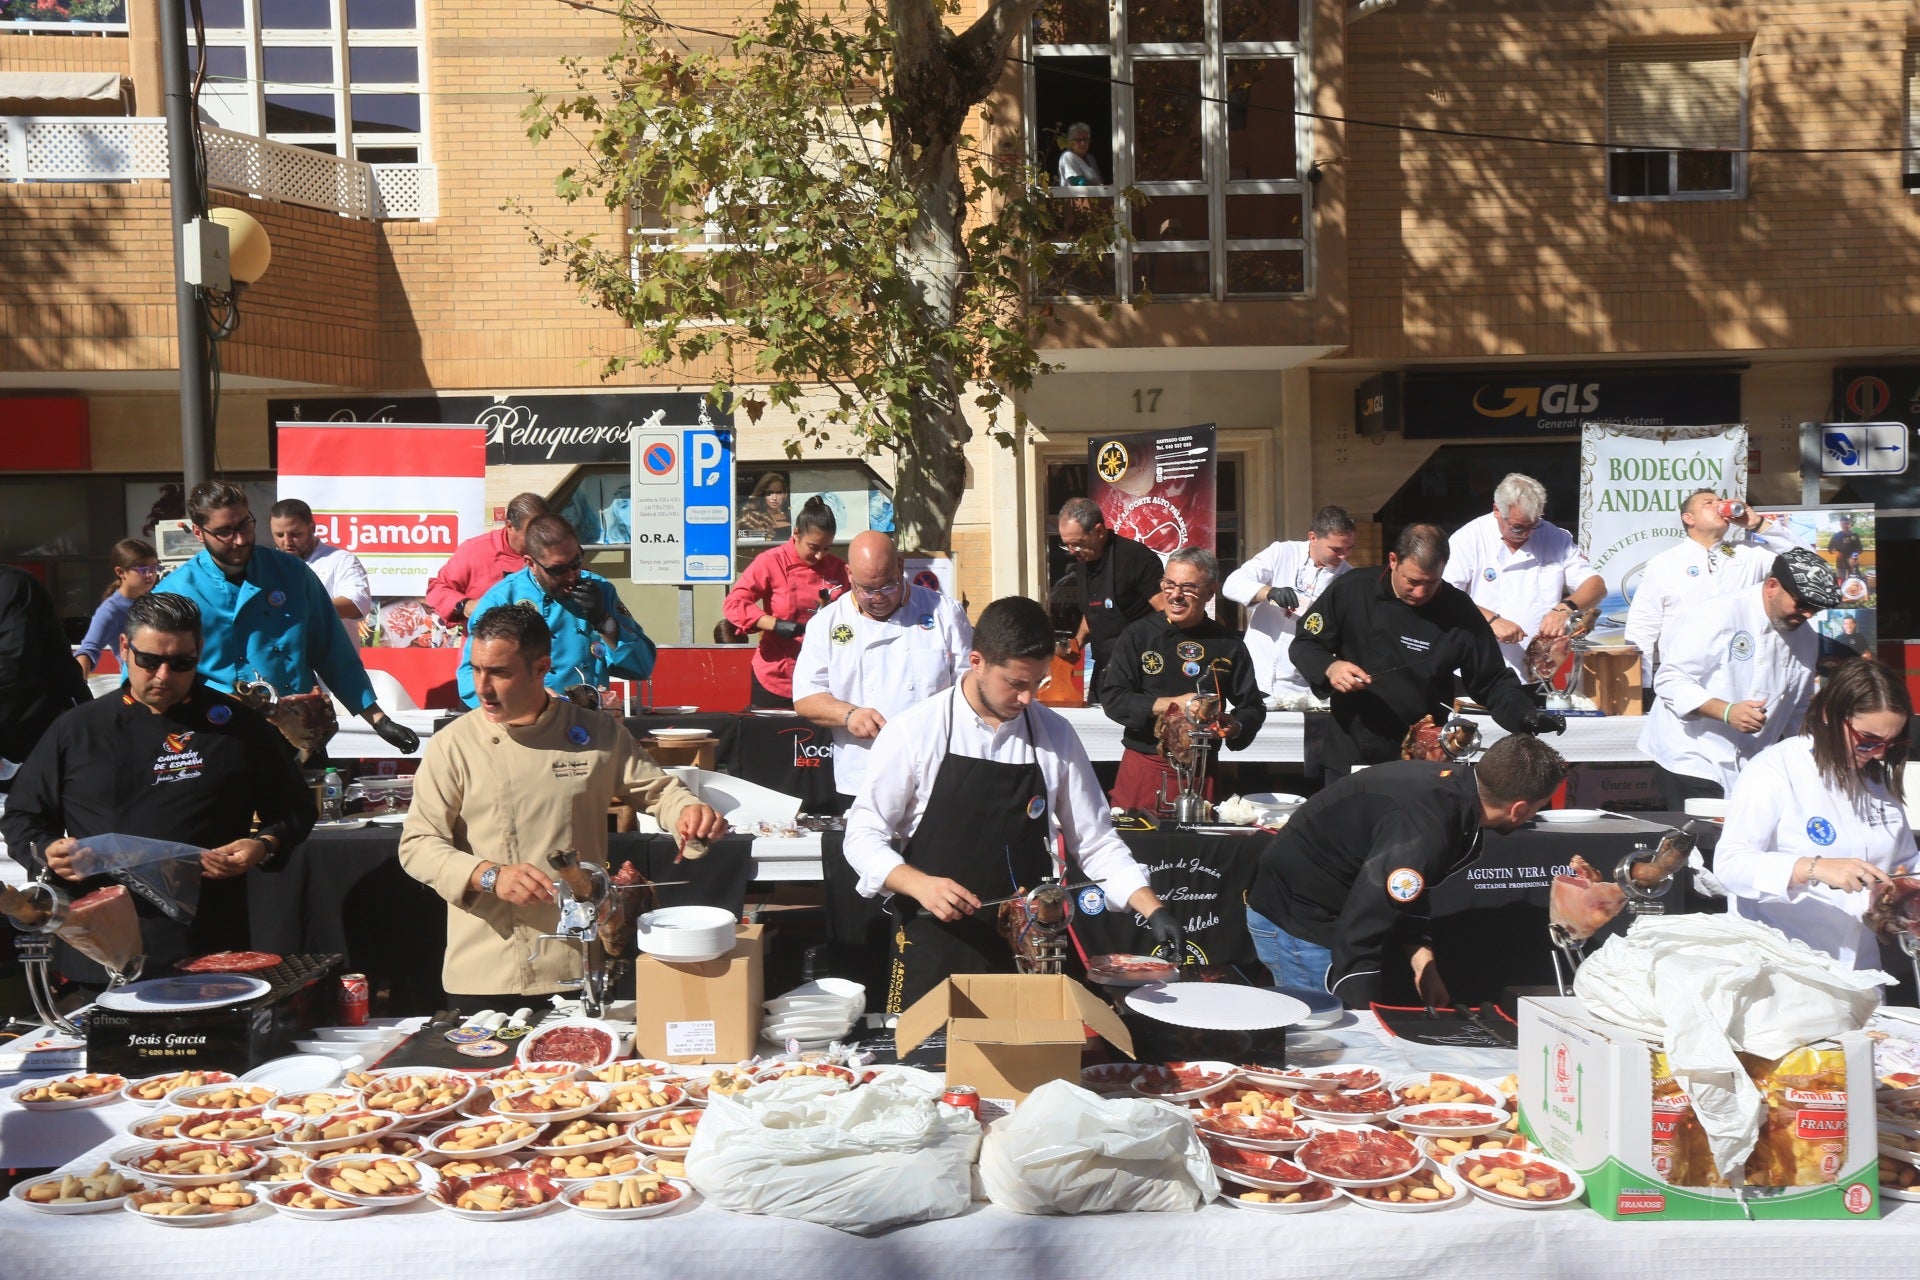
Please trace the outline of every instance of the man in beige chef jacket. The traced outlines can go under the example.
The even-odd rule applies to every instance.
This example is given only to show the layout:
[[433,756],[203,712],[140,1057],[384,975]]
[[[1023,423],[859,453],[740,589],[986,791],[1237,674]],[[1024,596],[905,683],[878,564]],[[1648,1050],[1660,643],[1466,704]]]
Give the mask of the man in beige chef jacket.
[[439,893],[450,904],[443,986],[451,1000],[465,1010],[511,1007],[523,998],[549,994],[580,973],[572,950],[548,946],[533,958],[534,939],[559,923],[554,884],[545,859],[553,850],[575,848],[583,861],[606,862],[608,804],[615,796],[655,817],[663,829],[686,841],[708,841],[726,833],[725,821],[649,758],[617,719],[551,695],[542,681],[550,665],[551,633],[536,609],[508,605],[488,611],[472,626],[470,660],[479,707],[432,736],[415,780],[413,805],[404,826],[399,853],[404,870]]

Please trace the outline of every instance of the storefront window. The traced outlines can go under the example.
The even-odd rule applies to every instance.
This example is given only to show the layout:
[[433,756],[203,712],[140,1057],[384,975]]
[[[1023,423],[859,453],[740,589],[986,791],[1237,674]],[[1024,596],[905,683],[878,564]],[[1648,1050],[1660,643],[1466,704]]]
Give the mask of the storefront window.
[[863,463],[851,462],[800,465],[742,462],[736,472],[736,572],[744,569],[759,553],[790,538],[793,515],[811,498],[819,495],[835,513],[835,552],[840,555],[855,535],[869,530],[893,532],[892,489]]
[[1577,536],[1580,489],[1579,446],[1577,442],[1531,445],[1508,444],[1451,444],[1441,446],[1377,512],[1376,519],[1382,525],[1383,549],[1390,550],[1407,524],[1419,522],[1435,523],[1450,532],[1492,510],[1493,492],[1505,475],[1516,471],[1536,478],[1549,492],[1545,519]]

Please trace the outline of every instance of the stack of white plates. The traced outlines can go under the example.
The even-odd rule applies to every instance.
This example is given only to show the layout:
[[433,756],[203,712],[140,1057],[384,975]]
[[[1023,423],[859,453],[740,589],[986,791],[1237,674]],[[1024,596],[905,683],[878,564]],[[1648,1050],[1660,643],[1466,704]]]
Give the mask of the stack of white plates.
[[826,1044],[845,1037],[865,1011],[866,990],[861,984],[838,978],[826,978],[804,984],[783,995],[764,1002],[766,1017],[762,1027],[762,1036],[777,1043],[792,1040],[809,1047]]

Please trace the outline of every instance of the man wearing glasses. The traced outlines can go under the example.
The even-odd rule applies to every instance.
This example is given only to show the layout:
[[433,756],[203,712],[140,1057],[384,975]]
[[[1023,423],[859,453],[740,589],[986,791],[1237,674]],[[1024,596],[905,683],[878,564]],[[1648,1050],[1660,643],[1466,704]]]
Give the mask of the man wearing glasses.
[[867,772],[869,746],[888,721],[913,706],[949,688],[968,670],[972,628],[956,603],[935,588],[906,583],[900,554],[888,535],[868,530],[851,540],[847,560],[850,589],[820,611],[809,622],[794,669],[794,710],[812,723],[832,730],[835,744],[833,762],[835,789],[849,800],[858,794]]
[[1493,511],[1461,527],[1451,536],[1446,581],[1466,592],[1491,626],[1509,668],[1524,682],[1529,679],[1524,662],[1526,643],[1537,635],[1551,638],[1563,635],[1573,619],[1605,596],[1605,581],[1594,571],[1571,534],[1542,518],[1548,497],[1541,482],[1521,473],[1510,473],[1496,486]]
[[381,738],[405,755],[419,750],[418,735],[389,717],[378,705],[357,647],[350,643],[328,590],[299,557],[256,543],[256,522],[243,489],[227,481],[211,480],[197,484],[187,500],[187,511],[203,551],[162,581],[155,593],[185,596],[198,606],[204,633],[199,669],[211,687],[229,693],[241,682],[263,678],[281,695],[307,694],[315,688],[316,676],[349,711],[362,717]]
[[[203,651],[202,616],[191,598],[156,591],[132,602],[119,652],[126,685],[61,717],[34,750],[19,773],[0,824],[10,856],[33,874],[49,867],[75,897],[116,883],[111,875],[83,878],[73,868],[73,857],[91,836],[115,832],[202,847],[197,912],[134,895],[149,974],[162,974],[188,953],[248,947],[245,872],[275,864],[306,837],[315,819],[315,804],[283,736],[267,721],[196,676]],[[108,975],[92,961],[60,943],[61,972],[76,982],[104,987]]]
[[[581,686],[599,690],[615,675],[641,681],[651,677],[657,648],[620,600],[610,581],[583,568],[583,553],[573,527],[563,518],[548,513],[528,522],[525,533],[525,568],[506,577],[487,590],[467,616],[476,623],[490,608],[522,601],[535,607],[551,631],[551,667],[544,675],[544,687],[557,694]],[[463,649],[457,680],[459,694],[469,707],[479,706],[471,664],[471,636]]]
[[1109,718],[1122,725],[1123,753],[1110,799],[1115,807],[1159,813],[1162,797],[1179,794],[1172,767],[1158,754],[1157,732],[1161,716],[1172,704],[1182,704],[1190,718],[1208,719],[1194,704],[1204,696],[1220,695],[1211,721],[1224,729],[1224,746],[1230,750],[1244,750],[1264,723],[1266,710],[1251,658],[1242,637],[1205,614],[1219,580],[1218,562],[1210,550],[1188,547],[1170,554],[1157,589],[1166,602],[1163,612],[1132,624],[1119,636],[1100,688],[1100,703]]
[[1805,623],[1817,612],[1840,604],[1841,596],[1831,570],[1816,552],[1799,547],[1777,556],[1770,574],[1759,586],[1699,601],[1670,618],[1661,635],[1662,661],[1655,675],[1655,699],[1637,746],[1655,764],[1667,809],[1682,810],[1687,799],[1726,797],[1745,762],[1771,744],[1799,733],[1813,691],[1820,636]]
[[[1083,618],[1072,644],[1091,646],[1094,661],[1085,689],[1085,701],[1091,706],[1098,702],[1102,678],[1111,650],[1128,625],[1161,609],[1166,602],[1157,591],[1163,567],[1159,556],[1144,545],[1111,532],[1099,505],[1090,499],[1076,498],[1063,505],[1056,528],[1064,549],[1074,561]],[[1061,655],[1073,660],[1070,651]]]

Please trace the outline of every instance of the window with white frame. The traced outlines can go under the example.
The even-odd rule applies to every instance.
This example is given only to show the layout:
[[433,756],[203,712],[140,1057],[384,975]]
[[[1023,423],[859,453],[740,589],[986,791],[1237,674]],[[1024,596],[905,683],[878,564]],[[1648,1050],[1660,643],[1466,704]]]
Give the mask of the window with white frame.
[[1617,200],[1688,200],[1740,198],[1746,194],[1748,133],[1745,47],[1737,43],[1697,43],[1615,47],[1608,53],[1608,196]]
[[201,107],[210,124],[372,164],[419,164],[429,162],[422,0],[201,0],[206,48],[189,50],[196,64],[206,63]]
[[1904,152],[1902,170],[1904,186],[1910,190],[1920,189],[1920,44],[1910,43],[1906,49],[1903,66],[1905,123]]
[[[1134,237],[1093,277],[1042,281],[1042,293],[1172,297],[1300,296],[1312,291],[1309,189],[1304,175],[1312,159],[1309,105],[1310,81],[1306,25],[1297,0],[1047,0],[1033,18],[1026,92],[1030,149],[1054,175],[1058,199],[1108,201]],[[1130,186],[1146,199],[1131,206],[1121,193]]]

